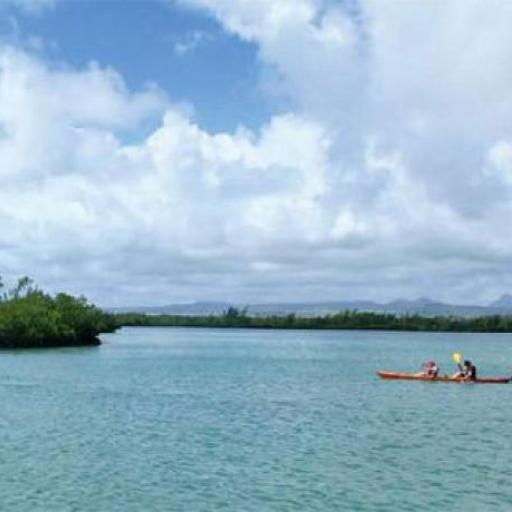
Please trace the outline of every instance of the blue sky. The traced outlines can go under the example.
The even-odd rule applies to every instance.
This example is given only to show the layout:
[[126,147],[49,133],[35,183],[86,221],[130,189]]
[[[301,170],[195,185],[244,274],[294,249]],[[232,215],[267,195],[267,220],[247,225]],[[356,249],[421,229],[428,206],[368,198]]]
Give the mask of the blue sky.
[[512,217],[512,3],[499,0],[447,0],[440,2],[381,0],[158,0],[150,1],[0,0],[0,273],[7,282],[27,273],[46,289],[83,294],[102,305],[137,305],[206,300],[257,302],[409,298],[424,297],[460,303],[485,303],[512,289],[512,248],[508,219]]
[[257,46],[226,33],[213,17],[198,10],[159,0],[63,0],[44,12],[36,13],[10,9],[10,14],[15,21],[2,23],[4,38],[26,44],[27,38],[38,38],[44,44],[40,51],[49,61],[81,68],[91,61],[115,68],[123,77],[130,88],[138,89],[148,82],[158,84],[169,96],[172,101],[188,103],[193,106],[198,123],[213,131],[232,130],[240,124],[256,128],[268,117],[272,108],[277,109],[277,98],[269,99],[261,90]]

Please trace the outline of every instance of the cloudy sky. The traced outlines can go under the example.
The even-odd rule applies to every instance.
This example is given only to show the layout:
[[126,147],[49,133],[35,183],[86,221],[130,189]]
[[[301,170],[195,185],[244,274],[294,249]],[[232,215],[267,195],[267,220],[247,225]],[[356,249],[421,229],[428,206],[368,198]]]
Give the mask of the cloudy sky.
[[142,305],[208,300],[251,302],[413,298],[423,296],[460,303],[485,303],[512,288],[512,3],[507,0],[89,0],[0,0],[0,273],[7,281],[28,273],[45,289],[84,294],[100,305]]

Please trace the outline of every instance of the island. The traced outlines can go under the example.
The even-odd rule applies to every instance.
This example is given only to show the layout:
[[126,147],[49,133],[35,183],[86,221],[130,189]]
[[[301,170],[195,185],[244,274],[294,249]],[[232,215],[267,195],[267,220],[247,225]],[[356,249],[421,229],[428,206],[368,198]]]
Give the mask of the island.
[[32,279],[25,277],[20,278],[15,287],[5,292],[2,280],[0,276],[0,349],[29,348],[100,345],[99,333],[114,332],[118,326],[113,316],[92,305],[83,297],[76,297],[63,293],[59,293],[54,296],[46,293],[34,286]]

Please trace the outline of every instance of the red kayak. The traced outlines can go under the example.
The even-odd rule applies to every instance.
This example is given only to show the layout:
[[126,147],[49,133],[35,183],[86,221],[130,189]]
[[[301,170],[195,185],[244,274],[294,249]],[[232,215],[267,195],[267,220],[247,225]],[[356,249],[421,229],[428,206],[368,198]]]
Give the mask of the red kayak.
[[460,378],[456,378],[446,375],[439,375],[434,378],[421,374],[397,372],[385,371],[378,371],[377,374],[381,379],[392,380],[412,380],[434,382],[459,383],[491,384],[504,384],[509,383],[512,379],[512,377],[481,377],[471,380],[466,381]]

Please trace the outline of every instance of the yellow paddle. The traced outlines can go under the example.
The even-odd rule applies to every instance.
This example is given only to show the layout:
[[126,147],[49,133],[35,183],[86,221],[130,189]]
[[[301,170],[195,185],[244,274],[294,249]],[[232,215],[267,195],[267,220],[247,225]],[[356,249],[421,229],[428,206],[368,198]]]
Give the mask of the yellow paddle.
[[456,363],[459,370],[459,375],[462,375],[463,371],[462,363],[463,359],[463,358],[462,354],[458,352],[453,352],[451,358],[452,356],[452,360]]
[[452,356],[452,360],[457,364],[460,365],[463,359],[462,354],[458,352],[453,352],[451,358]]

